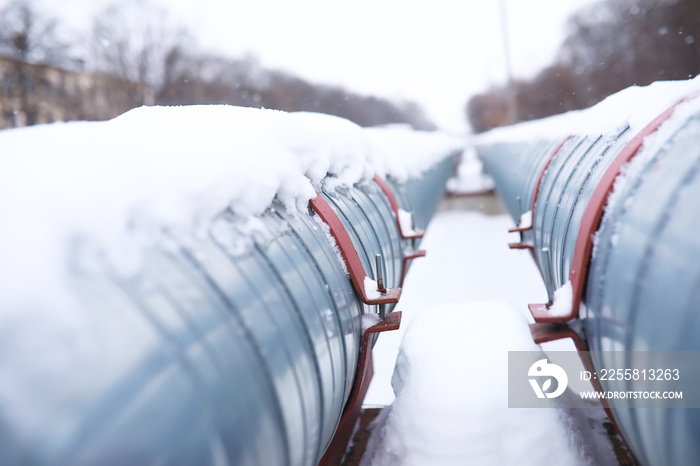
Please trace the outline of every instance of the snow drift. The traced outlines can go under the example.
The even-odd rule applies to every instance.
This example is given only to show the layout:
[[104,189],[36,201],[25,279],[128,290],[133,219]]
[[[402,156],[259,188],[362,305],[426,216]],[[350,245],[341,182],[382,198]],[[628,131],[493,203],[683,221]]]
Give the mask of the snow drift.
[[423,465],[453,465],[476,464],[483,466],[512,464],[540,466],[544,464],[569,465],[585,464],[581,459],[584,455],[578,449],[576,438],[566,426],[568,422],[560,411],[551,409],[508,409],[508,351],[539,351],[539,347],[533,343],[525,316],[510,305],[502,302],[474,302],[427,309],[415,316],[402,341],[392,383],[397,396],[392,406],[382,412],[362,464]]

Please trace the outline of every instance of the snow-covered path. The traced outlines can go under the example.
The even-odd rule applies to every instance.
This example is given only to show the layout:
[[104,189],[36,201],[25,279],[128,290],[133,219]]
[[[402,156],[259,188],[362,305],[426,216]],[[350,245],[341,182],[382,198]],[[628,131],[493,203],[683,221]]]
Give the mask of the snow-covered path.
[[507,231],[513,224],[508,215],[487,215],[480,212],[453,210],[438,212],[428,227],[422,247],[428,251],[427,257],[415,260],[406,278],[400,303],[397,309],[403,312],[401,329],[394,332],[385,332],[378,340],[373,351],[375,373],[365,401],[365,405],[388,405],[394,400],[394,394],[390,383],[398,351],[404,332],[415,315],[421,310],[444,304],[474,301],[497,300],[508,302],[527,316],[527,303],[546,301],[546,294],[537,269],[529,254],[523,251],[509,250],[507,246],[508,241],[513,239]]
[[[387,406],[376,419],[361,465],[446,465],[477,464],[483,466],[511,464],[526,465],[612,465],[617,463],[602,425],[605,418],[602,410],[518,409],[507,407],[507,388],[508,350],[537,351],[539,347],[532,342],[528,326],[527,303],[547,299],[538,271],[528,253],[508,250],[510,218],[505,215],[488,215],[476,211],[453,210],[439,212],[431,223],[423,245],[429,252],[423,262],[417,262],[407,277],[399,310],[404,312],[400,331],[383,333],[374,348],[375,375],[364,405]],[[573,349],[571,342],[557,342],[551,349]]]

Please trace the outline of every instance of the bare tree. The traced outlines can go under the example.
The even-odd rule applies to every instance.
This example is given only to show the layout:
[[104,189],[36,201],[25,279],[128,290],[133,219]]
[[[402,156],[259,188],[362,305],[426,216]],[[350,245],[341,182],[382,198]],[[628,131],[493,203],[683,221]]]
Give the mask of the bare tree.
[[66,61],[68,54],[68,44],[59,40],[57,32],[58,24],[56,20],[46,16],[36,8],[32,0],[13,0],[0,11],[0,52],[22,62],[60,65]]
[[9,110],[9,119],[13,121],[13,126],[36,123],[40,101],[36,96],[36,88],[47,84],[42,73],[44,65],[60,65],[66,63],[68,59],[69,46],[57,37],[58,24],[56,20],[45,15],[36,8],[32,0],[13,0],[0,11],[0,52],[12,60],[11,69],[3,74],[3,98]]
[[[569,35],[560,50],[557,61],[537,75],[533,80],[513,83],[521,119],[537,118],[593,105],[613,93],[632,85],[645,85],[658,80],[687,79],[700,73],[700,2],[696,0],[605,0],[590,5],[573,15],[569,21]],[[494,95],[505,90],[501,88],[474,97],[465,110],[473,128],[477,131],[504,124],[490,116],[498,114],[499,101]]]
[[[610,0],[595,5],[596,10],[581,11],[570,19],[570,34],[562,49],[562,59],[572,64],[579,74],[592,84],[588,92],[592,100],[596,101],[631,84],[645,85],[657,80],[676,79],[686,79],[700,72],[700,51],[698,47],[700,32],[700,2],[693,0]],[[589,11],[598,11],[597,15],[590,15]]]
[[111,3],[95,19],[93,27],[92,54],[93,68],[126,80],[145,83],[149,94],[143,97],[144,103],[152,103],[154,98],[160,91],[167,77],[168,66],[172,67],[172,61],[176,54],[178,59],[183,53],[187,41],[191,40],[183,29],[175,24],[164,9],[153,6],[146,0],[128,0]]

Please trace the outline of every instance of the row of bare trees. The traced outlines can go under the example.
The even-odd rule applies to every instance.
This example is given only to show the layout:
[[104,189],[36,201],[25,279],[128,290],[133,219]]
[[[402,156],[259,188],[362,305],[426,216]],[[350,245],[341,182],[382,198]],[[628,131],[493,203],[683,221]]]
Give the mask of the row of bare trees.
[[[349,92],[342,88],[311,83],[287,73],[262,67],[253,56],[234,58],[210,55],[199,49],[193,36],[171,18],[167,11],[143,0],[117,0],[103,9],[94,19],[89,37],[71,37],[58,19],[40,10],[34,0],[11,0],[0,12],[0,55],[14,59],[17,82],[29,80],[27,64],[57,67],[104,75],[144,85],[138,88],[147,90],[143,96],[135,96],[134,101],[149,104],[174,105],[219,103],[294,111],[303,110],[324,112],[344,117],[364,126],[392,123],[405,123],[420,129],[431,129],[435,126],[426,118],[421,108],[411,102],[395,102]],[[29,105],[28,96],[24,96],[22,105]],[[23,94],[32,90],[22,89]]]
[[[632,85],[646,85],[654,81],[687,79],[700,73],[700,0],[605,0],[585,7],[569,19],[569,34],[559,52],[557,60],[531,80],[520,80],[513,83],[511,88],[500,86],[472,97],[466,107],[466,113],[474,131],[478,132],[519,121],[534,119],[590,106],[618,91]],[[516,109],[509,111],[508,107],[514,100]],[[516,121],[509,121],[514,113]]]

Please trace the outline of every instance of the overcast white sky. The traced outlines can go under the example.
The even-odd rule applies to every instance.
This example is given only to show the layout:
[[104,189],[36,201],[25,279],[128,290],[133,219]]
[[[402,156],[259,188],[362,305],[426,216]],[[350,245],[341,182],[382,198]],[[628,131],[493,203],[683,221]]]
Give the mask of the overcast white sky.
[[[253,51],[265,65],[289,70],[315,82],[340,84],[352,90],[392,98],[413,100],[422,105],[431,119],[441,126],[453,130],[465,129],[464,107],[469,96],[484,89],[492,82],[504,82],[506,74],[499,11],[500,0],[432,0],[428,1],[374,0],[151,0],[165,6],[197,36],[204,47],[240,56]],[[550,63],[565,34],[566,18],[570,13],[594,0],[505,0],[513,69],[516,76],[528,76]],[[55,8],[71,18],[75,25],[86,23],[105,0],[38,0],[42,4]]]

